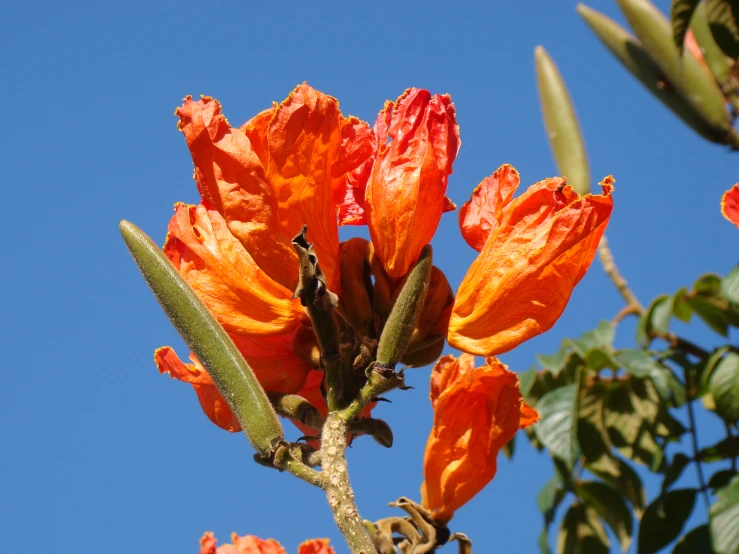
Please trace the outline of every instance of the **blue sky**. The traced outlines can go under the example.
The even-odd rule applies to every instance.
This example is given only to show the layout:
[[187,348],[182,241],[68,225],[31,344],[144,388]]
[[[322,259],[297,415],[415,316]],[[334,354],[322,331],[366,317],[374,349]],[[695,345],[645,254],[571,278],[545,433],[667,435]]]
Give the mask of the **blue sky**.
[[[461,128],[462,147],[449,182],[449,195],[460,205],[477,183],[504,162],[518,167],[525,185],[556,174],[541,122],[534,77],[533,48],[542,43],[559,65],[578,107],[595,181],[611,172],[616,177],[615,210],[608,233],[617,262],[642,300],[680,288],[704,271],[727,272],[736,264],[738,231],[719,215],[719,198],[737,180],[736,157],[694,135],[625,73],[590,34],[571,2],[269,2],[265,0],[130,2],[15,2],[4,5],[0,33],[4,62],[0,99],[5,107],[1,144],[5,206],[2,334],[4,347],[0,524],[4,552],[196,553],[201,532],[211,530],[225,540],[232,531],[278,538],[291,553],[304,538],[327,536],[345,552],[321,493],[296,479],[254,464],[245,437],[220,431],[201,413],[191,388],[159,375],[151,360],[154,348],[169,344],[186,351],[131,262],[116,227],[122,217],[135,222],[161,243],[174,201],[197,201],[191,159],[172,113],[184,95],[210,94],[221,101],[228,119],[240,124],[303,81],[340,99],[343,111],[372,121],[387,98],[395,99],[409,85],[452,94]],[[417,369],[408,377],[415,390],[395,394],[375,412],[393,426],[397,445],[386,451],[367,439],[358,440],[348,456],[360,510],[368,520],[393,515],[386,503],[402,495],[418,498],[424,445],[431,423],[427,369]],[[472,537],[478,552],[535,552],[541,521],[534,497],[553,472],[549,458],[520,443],[514,462],[501,459],[495,482],[455,516],[453,528]],[[515,371],[530,368],[536,354],[553,352],[563,337],[578,335],[618,312],[622,302],[595,263],[554,329],[502,358]],[[446,215],[434,239],[435,259],[456,287],[475,254],[460,238],[454,215]],[[712,442],[723,433],[717,419],[705,415],[698,421],[704,442]],[[594,0],[589,5],[621,20],[614,3]],[[696,322],[693,335],[710,347],[717,339]],[[632,344],[633,324],[618,329],[618,344]],[[659,488],[659,480],[646,480],[650,497]],[[698,503],[693,524],[706,516]]]

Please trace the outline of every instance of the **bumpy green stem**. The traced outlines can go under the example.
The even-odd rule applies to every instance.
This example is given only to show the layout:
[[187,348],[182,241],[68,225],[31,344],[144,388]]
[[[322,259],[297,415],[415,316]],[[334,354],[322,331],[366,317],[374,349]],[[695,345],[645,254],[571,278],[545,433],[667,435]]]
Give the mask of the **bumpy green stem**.
[[321,451],[323,485],[326,492],[328,503],[333,513],[335,520],[349,547],[352,554],[376,554],[376,550],[359,514],[354,501],[354,494],[349,481],[345,456],[346,444],[347,423],[338,411],[329,414],[323,429]]

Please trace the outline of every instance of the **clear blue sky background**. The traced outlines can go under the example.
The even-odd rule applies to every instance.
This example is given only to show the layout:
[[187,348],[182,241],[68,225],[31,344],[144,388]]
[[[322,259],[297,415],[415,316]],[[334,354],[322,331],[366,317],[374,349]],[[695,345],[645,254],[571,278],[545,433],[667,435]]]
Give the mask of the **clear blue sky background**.
[[[378,2],[230,0],[169,2],[5,2],[1,21],[3,130],[0,151],[5,194],[2,286],[3,400],[0,404],[0,532],[3,552],[118,553],[143,552],[183,554],[196,551],[202,531],[213,530],[224,540],[234,531],[278,538],[291,554],[304,538],[328,536],[342,553],[346,551],[320,492],[289,476],[257,466],[244,436],[220,431],[203,416],[191,388],[159,375],[151,360],[154,348],[168,344],[187,352],[129,259],[116,227],[121,218],[131,219],[161,243],[174,201],[197,201],[191,159],[172,113],[184,95],[209,94],[221,100],[229,120],[240,124],[303,81],[340,99],[343,111],[372,121],[387,98],[395,99],[409,85],[452,94],[461,127],[462,147],[449,182],[449,195],[460,205],[478,182],[504,162],[516,165],[526,185],[556,173],[540,119],[533,67],[533,47],[543,43],[559,65],[576,100],[595,180],[612,172],[616,176],[615,209],[608,235],[618,262],[642,301],[688,284],[703,271],[728,272],[737,261],[738,231],[719,215],[719,195],[738,179],[737,157],[696,137],[623,72],[575,14],[575,2]],[[411,372],[412,391],[395,394],[375,412],[393,425],[397,445],[386,451],[367,439],[357,440],[349,456],[361,514],[372,520],[394,513],[385,504],[403,494],[418,499],[424,446],[431,423],[427,368]],[[478,552],[535,552],[541,521],[534,497],[552,473],[550,460],[521,442],[513,463],[502,458],[495,482],[455,516],[452,528],[470,534]],[[502,358],[516,371],[529,368],[537,352],[552,353],[564,336],[577,336],[621,309],[620,299],[596,263],[554,329]],[[475,254],[459,237],[455,215],[445,216],[434,240],[436,260],[456,287]],[[721,437],[718,420],[707,414],[699,422],[705,443]],[[613,2],[594,1],[590,5],[622,21]],[[717,339],[696,322],[693,335],[710,346]],[[618,330],[618,344],[632,344],[633,324]],[[697,504],[692,525],[706,518],[702,505]],[[650,497],[658,490],[659,480],[646,480]],[[692,472],[680,483],[692,485]]]

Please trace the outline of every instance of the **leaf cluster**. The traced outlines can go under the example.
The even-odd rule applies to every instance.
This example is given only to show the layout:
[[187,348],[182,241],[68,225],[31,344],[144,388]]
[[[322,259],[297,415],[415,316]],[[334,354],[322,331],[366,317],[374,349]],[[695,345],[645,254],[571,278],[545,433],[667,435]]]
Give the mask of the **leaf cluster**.
[[[537,356],[538,365],[521,375],[521,387],[527,401],[536,407],[543,419],[527,433],[532,444],[552,457],[556,475],[541,489],[537,502],[545,520],[540,542],[542,552],[549,553],[548,530],[565,499],[570,499],[558,533],[556,551],[562,553],[609,553],[613,536],[625,552],[636,537],[638,553],[656,552],[677,540],[673,553],[701,552],[735,554],[739,549],[739,482],[737,475],[739,400],[739,349],[727,344],[709,351],[675,335],[669,326],[674,319],[689,323],[695,316],[721,336],[727,336],[730,327],[739,327],[739,266],[724,278],[714,274],[703,275],[689,288],[656,298],[639,318],[635,348],[614,348],[615,323],[603,322],[577,339],[565,339],[556,354]],[[728,436],[717,444],[698,450],[694,408],[701,404],[722,419]],[[699,495],[715,494],[708,523],[683,534],[684,525],[692,513]],[[634,464],[662,477],[661,491],[650,502]],[[700,487],[673,488],[688,467],[695,467],[699,474]],[[704,483],[703,465],[717,467]],[[687,426],[680,421],[687,411]]]

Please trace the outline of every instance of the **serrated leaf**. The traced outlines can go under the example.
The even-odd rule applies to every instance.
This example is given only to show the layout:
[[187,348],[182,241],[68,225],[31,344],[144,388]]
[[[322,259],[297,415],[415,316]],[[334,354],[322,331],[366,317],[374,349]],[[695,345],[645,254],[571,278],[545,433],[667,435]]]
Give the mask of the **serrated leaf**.
[[739,305],[739,264],[725,277],[721,280],[721,291],[724,297],[732,304]]
[[724,488],[718,492],[716,501],[711,507],[709,513],[709,522],[713,546],[717,554],[736,554],[739,550],[739,476],[737,476]]
[[537,438],[542,442],[552,455],[564,461],[568,467],[572,467],[580,452],[576,436],[577,426],[577,421],[578,383],[558,388],[546,393],[537,404],[537,409],[542,419],[534,427]]
[[695,528],[681,538],[673,550],[671,554],[715,554],[711,544],[711,539],[708,525],[705,524]]
[[712,489],[715,495],[718,491],[718,490],[726,486],[731,480],[731,479],[737,475],[737,471],[730,469],[726,469],[718,471],[711,476],[708,482],[708,486]]
[[713,445],[701,449],[699,456],[700,460],[704,462],[712,462],[739,456],[739,436],[732,436],[724,439]]
[[663,494],[658,497],[646,508],[641,521],[638,536],[638,554],[651,554],[657,552],[669,544],[679,536],[686,522],[693,510],[697,493],[697,489],[676,489]]
[[670,15],[674,42],[679,49],[682,50],[686,33],[689,27],[692,16],[700,0],[672,0]]
[[581,500],[592,507],[609,526],[619,541],[622,551],[626,551],[631,543],[633,524],[631,513],[622,496],[619,492],[604,483],[593,481],[581,481],[576,488],[576,494]]
[[739,420],[739,354],[732,352],[727,352],[725,356],[721,359],[712,373],[709,383],[709,390],[713,397],[716,407],[717,413],[726,421],[733,423]]
[[739,17],[739,3],[735,0],[706,0],[706,13],[709,25],[715,41],[727,56],[735,60],[739,57],[739,25],[737,21]]
[[666,491],[673,483],[677,481],[685,468],[690,464],[691,460],[689,457],[682,453],[678,453],[673,456],[673,458],[671,462],[664,472],[664,479],[662,485],[662,492]]

